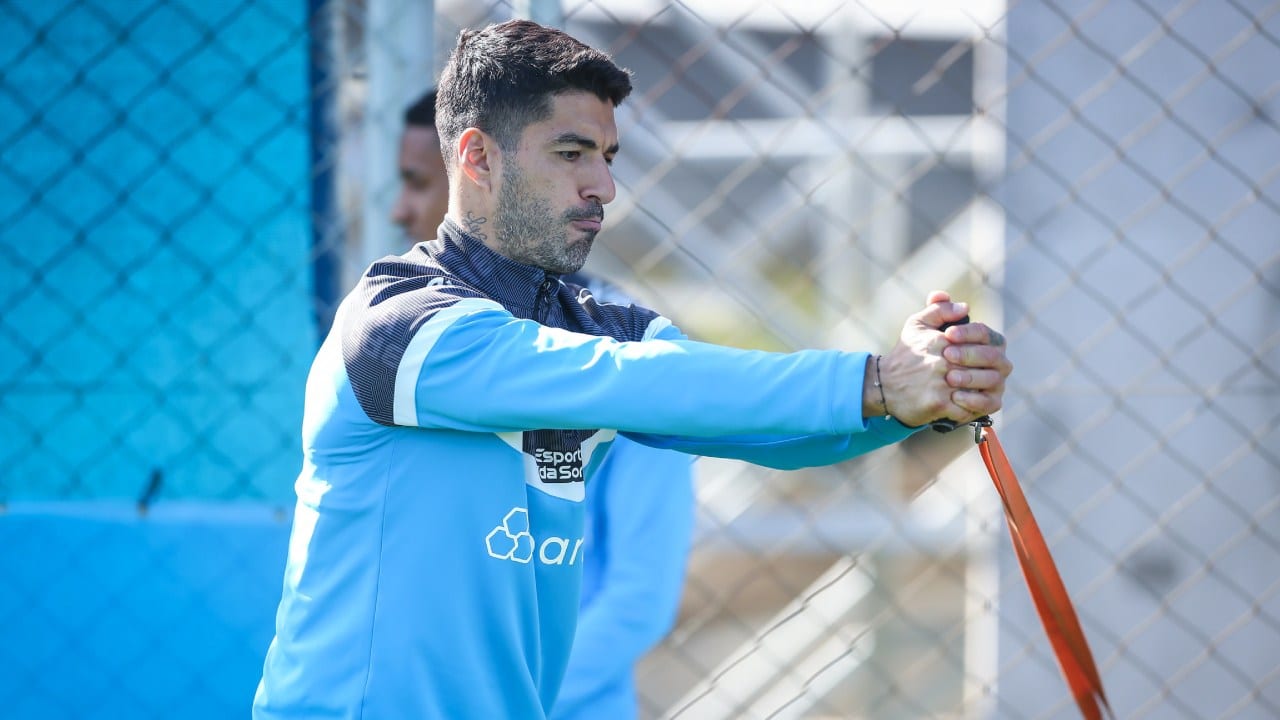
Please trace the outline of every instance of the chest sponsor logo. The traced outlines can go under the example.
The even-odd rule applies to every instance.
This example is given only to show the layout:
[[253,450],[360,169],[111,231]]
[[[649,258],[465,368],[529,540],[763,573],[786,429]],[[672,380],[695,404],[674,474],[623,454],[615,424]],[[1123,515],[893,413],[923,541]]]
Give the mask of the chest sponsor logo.
[[597,431],[591,430],[558,431],[552,430],[525,431],[523,438],[523,451],[533,457],[537,469],[538,479],[547,483],[567,483],[583,481],[583,458],[582,443]]
[[575,565],[580,557],[583,539],[549,536],[537,541],[530,532],[527,508],[514,507],[485,538],[486,547],[490,556],[499,560],[507,560],[526,565],[535,560],[546,565]]
[[539,479],[547,482],[571,482],[583,480],[582,467],[582,451],[580,447],[572,451],[563,451],[544,448],[535,448],[533,455],[538,469]]

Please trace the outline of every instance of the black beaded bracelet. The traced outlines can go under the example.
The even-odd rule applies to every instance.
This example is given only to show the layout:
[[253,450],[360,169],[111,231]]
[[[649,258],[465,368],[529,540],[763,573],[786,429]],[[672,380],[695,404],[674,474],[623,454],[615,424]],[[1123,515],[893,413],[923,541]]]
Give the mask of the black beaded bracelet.
[[885,417],[887,419],[891,416],[888,409],[883,386],[881,380],[880,364],[881,356],[876,354],[875,361],[876,378],[874,382],[875,387],[878,389],[881,399]]

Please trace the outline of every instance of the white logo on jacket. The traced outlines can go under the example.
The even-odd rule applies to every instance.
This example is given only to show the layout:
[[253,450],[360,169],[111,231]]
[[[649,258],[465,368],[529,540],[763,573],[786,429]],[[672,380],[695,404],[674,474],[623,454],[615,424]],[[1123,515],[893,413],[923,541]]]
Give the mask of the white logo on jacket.
[[523,564],[531,562],[536,555],[540,562],[547,565],[575,565],[580,553],[583,540],[551,536],[544,539],[539,545],[530,533],[527,508],[514,507],[486,537],[485,542],[490,557],[502,560],[509,560]]

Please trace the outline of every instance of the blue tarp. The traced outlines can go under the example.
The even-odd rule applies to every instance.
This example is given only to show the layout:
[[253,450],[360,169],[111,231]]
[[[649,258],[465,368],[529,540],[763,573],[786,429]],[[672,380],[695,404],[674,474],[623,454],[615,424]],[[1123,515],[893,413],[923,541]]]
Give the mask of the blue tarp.
[[0,618],[4,619],[0,656],[0,715],[11,720],[49,720],[53,718],[181,718],[187,720],[247,717],[273,627],[275,606],[279,599],[290,518],[272,506],[246,504],[164,503],[141,515],[132,503],[60,503],[18,503],[0,515]]

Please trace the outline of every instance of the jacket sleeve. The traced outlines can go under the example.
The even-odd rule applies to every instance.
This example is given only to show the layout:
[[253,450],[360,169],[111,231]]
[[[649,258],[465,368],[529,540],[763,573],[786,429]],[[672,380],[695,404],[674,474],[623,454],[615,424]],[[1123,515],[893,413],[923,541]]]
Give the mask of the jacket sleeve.
[[896,420],[876,417],[868,420],[864,431],[838,435],[824,434],[799,436],[743,435],[705,438],[629,433],[623,433],[623,436],[652,447],[675,450],[690,454],[741,460],[776,469],[789,470],[837,463],[903,440],[921,429],[904,426]]
[[593,538],[587,552],[606,552],[598,591],[582,607],[565,679],[551,716],[553,720],[606,717],[600,710],[611,705],[604,698],[630,686],[635,663],[669,631],[678,612],[692,531],[694,504],[690,456],[648,448],[619,438],[611,448],[605,465],[591,483],[599,483],[600,493],[588,494],[593,527],[602,528],[606,538]]
[[[868,426],[861,415],[861,389],[867,354],[811,350],[784,354],[723,347],[679,338],[628,342],[567,331],[516,318],[493,301],[468,298],[434,314],[416,329],[393,369],[394,383],[388,383],[389,420],[398,425],[497,432],[542,428],[579,429],[604,428],[643,433],[707,438],[744,435],[844,435],[865,432]],[[352,373],[353,386],[359,382],[359,373]]]

